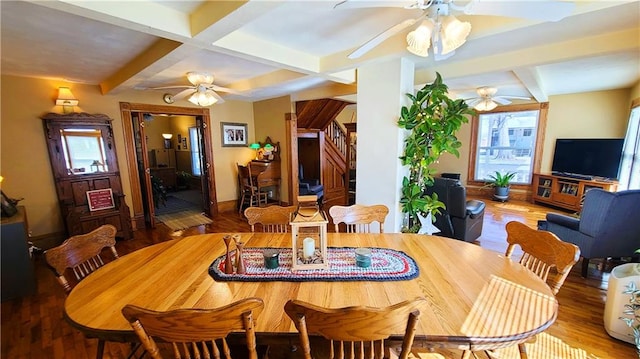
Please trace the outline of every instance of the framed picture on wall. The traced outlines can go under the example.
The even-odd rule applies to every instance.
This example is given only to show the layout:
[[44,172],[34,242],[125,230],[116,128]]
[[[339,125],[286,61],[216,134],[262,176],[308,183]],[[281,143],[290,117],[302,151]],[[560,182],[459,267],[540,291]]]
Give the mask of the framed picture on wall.
[[222,122],[221,125],[222,147],[244,147],[248,145],[247,138],[248,133],[247,130],[247,124],[239,123],[234,123]]

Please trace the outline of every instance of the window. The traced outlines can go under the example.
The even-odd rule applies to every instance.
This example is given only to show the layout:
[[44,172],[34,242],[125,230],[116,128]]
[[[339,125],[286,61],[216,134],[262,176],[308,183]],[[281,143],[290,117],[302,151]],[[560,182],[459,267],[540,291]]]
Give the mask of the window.
[[546,104],[537,105],[525,105],[505,106],[499,111],[478,113],[472,120],[472,136],[469,180],[477,182],[484,182],[497,171],[501,173],[512,172],[517,173],[512,182],[516,184],[527,185],[531,183],[533,172],[538,171],[540,166],[539,156],[541,144],[539,135],[546,125]]
[[101,134],[101,130],[97,129],[64,129],[60,131],[63,142],[62,148],[70,173],[79,174],[108,171],[108,166],[105,159],[105,153],[103,140]]
[[200,142],[201,144],[199,132],[197,127],[190,127],[189,130],[192,166],[192,174],[195,176],[201,176],[201,153]]
[[620,190],[633,189],[640,189],[640,106],[635,106],[631,112],[623,150],[621,167],[620,172]]

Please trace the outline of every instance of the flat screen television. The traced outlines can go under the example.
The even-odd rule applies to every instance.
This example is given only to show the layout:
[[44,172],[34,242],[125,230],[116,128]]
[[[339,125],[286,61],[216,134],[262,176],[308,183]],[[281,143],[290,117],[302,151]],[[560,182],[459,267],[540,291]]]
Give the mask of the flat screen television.
[[624,139],[606,139],[557,139],[556,142],[552,167],[553,174],[575,175],[587,177],[600,177],[610,179],[617,179],[622,155]]

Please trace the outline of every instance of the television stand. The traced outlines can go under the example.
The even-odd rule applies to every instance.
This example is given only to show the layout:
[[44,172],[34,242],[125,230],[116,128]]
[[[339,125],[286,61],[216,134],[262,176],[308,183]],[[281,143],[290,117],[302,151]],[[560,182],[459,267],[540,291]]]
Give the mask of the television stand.
[[589,181],[594,180],[594,176],[578,174],[568,173],[553,171],[552,170],[552,175],[558,176],[561,177],[571,178],[587,180]]
[[585,193],[592,189],[596,188],[611,192],[617,191],[618,181],[593,179],[591,176],[574,177],[566,174],[546,174],[534,173],[532,182],[533,190],[532,203],[546,204],[567,209],[573,211],[580,211],[581,209]]

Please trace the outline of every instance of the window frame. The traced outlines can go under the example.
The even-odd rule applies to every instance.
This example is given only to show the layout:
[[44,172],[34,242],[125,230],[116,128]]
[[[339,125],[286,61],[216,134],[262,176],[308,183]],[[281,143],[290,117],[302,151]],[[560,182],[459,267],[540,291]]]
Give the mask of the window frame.
[[[490,111],[476,112],[471,118],[470,124],[471,128],[468,171],[467,180],[468,185],[481,187],[485,185],[485,181],[479,181],[475,180],[477,148],[478,144],[479,118],[480,115],[495,113],[530,111],[539,111],[538,124],[534,149],[531,181],[534,173],[540,173],[545,134],[546,130],[548,108],[549,106],[548,102],[543,103],[524,104],[500,106],[495,109]],[[513,184],[510,188],[517,189],[530,190],[533,184]]]

